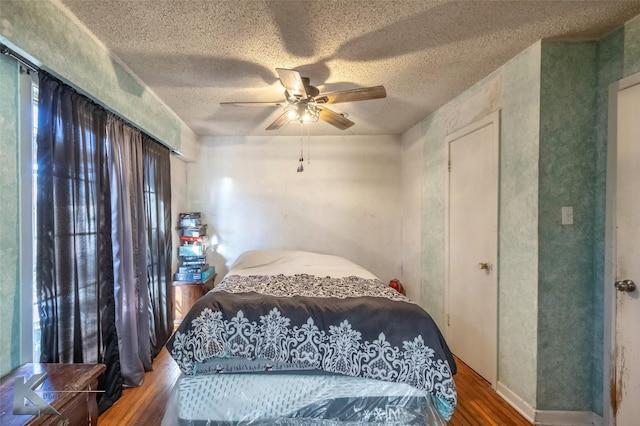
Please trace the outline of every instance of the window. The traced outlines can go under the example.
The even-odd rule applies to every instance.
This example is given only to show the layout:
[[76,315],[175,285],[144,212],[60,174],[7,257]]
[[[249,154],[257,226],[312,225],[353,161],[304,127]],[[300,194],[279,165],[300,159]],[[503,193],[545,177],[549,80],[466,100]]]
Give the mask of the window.
[[[36,216],[37,178],[37,159],[36,161],[37,145],[38,113],[38,86],[37,81],[31,81],[31,108],[32,126],[31,142],[32,150],[31,154],[32,170],[32,220],[32,228],[33,242],[37,239],[35,223]],[[37,307],[37,294],[36,275],[35,270],[36,266],[34,260],[32,268],[32,309],[33,347],[32,360],[39,360],[40,356],[40,319]],[[32,245],[32,249],[33,259],[36,260],[36,245]]]

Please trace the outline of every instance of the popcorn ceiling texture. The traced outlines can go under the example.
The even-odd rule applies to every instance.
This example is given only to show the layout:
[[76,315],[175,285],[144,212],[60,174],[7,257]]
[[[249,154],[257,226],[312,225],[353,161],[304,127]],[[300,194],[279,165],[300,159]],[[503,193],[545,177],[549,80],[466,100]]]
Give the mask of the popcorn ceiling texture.
[[[269,108],[219,108],[221,101],[283,101],[283,89],[277,79],[275,67],[296,68],[323,92],[384,84],[387,90],[387,99],[333,105],[335,112],[345,113],[357,124],[344,133],[323,122],[309,127],[311,134],[400,134],[542,38],[583,39],[602,37],[640,12],[640,1],[399,1],[223,1],[197,0],[186,2],[146,0],[107,0],[103,1],[61,0],[66,7],[199,135],[265,135],[265,128],[280,114]],[[289,125],[277,130],[278,134],[299,135],[299,126]]]

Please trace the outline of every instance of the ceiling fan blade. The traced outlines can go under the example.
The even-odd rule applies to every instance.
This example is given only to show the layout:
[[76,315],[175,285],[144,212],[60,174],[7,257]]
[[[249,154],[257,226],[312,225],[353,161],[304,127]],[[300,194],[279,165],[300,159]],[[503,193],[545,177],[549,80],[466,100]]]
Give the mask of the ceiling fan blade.
[[308,96],[305,88],[303,80],[299,72],[295,70],[286,69],[282,68],[275,68],[278,75],[282,84],[290,95],[303,99],[307,99]]
[[281,128],[288,121],[285,113],[283,113],[266,128],[266,130],[275,130]]
[[220,104],[221,106],[244,107],[248,106],[249,107],[257,106],[260,107],[281,107],[284,103],[282,102],[221,102]]
[[319,115],[319,119],[324,121],[328,123],[341,130],[344,130],[356,124],[342,115],[334,112],[326,108],[319,106],[320,111]]
[[386,96],[386,91],[384,86],[378,86],[354,89],[334,92],[323,94],[316,98],[316,102],[330,104],[359,101],[374,99],[385,98]]

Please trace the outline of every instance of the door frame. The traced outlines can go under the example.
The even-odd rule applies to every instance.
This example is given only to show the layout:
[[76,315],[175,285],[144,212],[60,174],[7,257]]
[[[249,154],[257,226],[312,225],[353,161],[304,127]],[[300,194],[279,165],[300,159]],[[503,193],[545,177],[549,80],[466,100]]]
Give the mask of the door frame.
[[616,383],[615,349],[616,329],[616,291],[613,285],[616,279],[617,264],[616,259],[616,198],[617,176],[617,114],[618,92],[634,86],[640,84],[640,71],[609,85],[608,100],[607,165],[606,188],[605,239],[604,280],[603,284],[604,290],[604,310],[603,315],[604,321],[603,376],[603,415],[604,423],[613,425],[615,420],[613,415],[612,396],[612,385]]
[[496,263],[493,269],[496,275],[495,331],[492,335],[494,341],[491,346],[493,348],[491,356],[493,361],[489,380],[493,389],[497,390],[498,362],[498,312],[499,276],[499,217],[500,195],[499,187],[500,177],[500,159],[499,155],[500,147],[500,110],[496,110],[466,126],[447,135],[445,141],[444,213],[445,219],[444,264],[444,282],[445,286],[444,299],[444,311],[447,324],[444,328],[444,333],[446,338],[449,331],[448,327],[450,290],[450,275],[449,271],[450,261],[449,251],[450,247],[450,237],[449,233],[450,227],[449,219],[450,209],[450,144],[455,141],[465,136],[489,125],[493,125],[493,157],[497,166],[496,180],[497,200],[496,235],[496,243],[497,251],[495,255]]

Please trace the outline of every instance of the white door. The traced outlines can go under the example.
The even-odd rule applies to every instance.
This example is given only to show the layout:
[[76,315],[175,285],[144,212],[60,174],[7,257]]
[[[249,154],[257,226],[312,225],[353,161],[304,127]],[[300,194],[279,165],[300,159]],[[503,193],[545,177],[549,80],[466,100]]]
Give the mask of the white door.
[[615,407],[616,424],[621,426],[636,425],[640,420],[640,303],[638,289],[633,287],[640,284],[640,83],[618,92],[617,158],[616,219],[616,286],[615,353],[615,368],[616,372],[615,389],[617,412]]
[[448,199],[446,251],[447,311],[446,338],[453,353],[495,387],[497,376],[497,259],[499,116],[497,112],[447,137],[449,155]]

